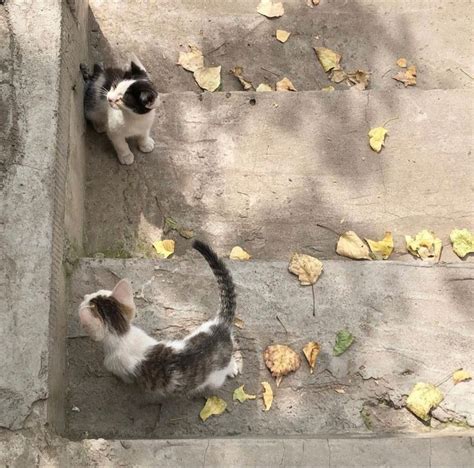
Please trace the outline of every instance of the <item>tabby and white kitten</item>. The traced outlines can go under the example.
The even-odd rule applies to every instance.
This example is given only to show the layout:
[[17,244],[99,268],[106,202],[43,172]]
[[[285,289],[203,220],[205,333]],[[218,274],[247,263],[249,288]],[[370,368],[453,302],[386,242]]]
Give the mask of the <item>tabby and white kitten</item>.
[[190,394],[222,386],[227,378],[237,375],[239,368],[233,356],[233,345],[232,326],[236,308],[234,284],[231,275],[222,261],[208,245],[196,240],[192,246],[204,256],[217,279],[220,292],[220,309],[216,317],[203,324],[182,340],[166,341],[158,341],[148,335],[142,329],[130,324],[136,313],[131,284],[123,278],[112,291],[102,290],[85,296],[79,308],[79,313],[81,325],[93,340],[103,342],[105,357],[104,364],[108,370],[126,382],[136,382],[162,396],[179,393]]
[[116,151],[120,163],[127,165],[133,164],[134,157],[126,140],[127,138],[136,137],[140,151],[147,153],[154,149],[154,141],[150,136],[150,132],[154,119],[158,99],[158,95],[145,69],[138,60],[131,62],[130,67],[126,69],[112,68],[104,68],[100,65],[94,64],[93,73],[89,74],[86,66],[81,63],[81,69],[86,86],[84,102],[85,116],[91,122],[98,133],[106,132]]

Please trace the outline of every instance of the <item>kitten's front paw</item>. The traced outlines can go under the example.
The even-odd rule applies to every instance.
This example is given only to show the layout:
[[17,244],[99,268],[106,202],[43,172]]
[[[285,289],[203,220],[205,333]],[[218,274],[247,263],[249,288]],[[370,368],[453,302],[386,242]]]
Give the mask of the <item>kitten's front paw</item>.
[[144,153],[148,153],[152,151],[153,151],[155,144],[154,140],[151,138],[149,137],[145,139],[140,141],[138,146],[140,151]]
[[120,155],[118,155],[118,158],[121,164],[126,165],[131,165],[134,161],[134,156],[132,152],[130,152]]

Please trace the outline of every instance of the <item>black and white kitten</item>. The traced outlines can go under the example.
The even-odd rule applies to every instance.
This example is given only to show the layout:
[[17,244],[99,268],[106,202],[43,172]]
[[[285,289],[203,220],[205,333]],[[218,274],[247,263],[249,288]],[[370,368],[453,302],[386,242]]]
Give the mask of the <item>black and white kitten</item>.
[[232,329],[236,306],[234,285],[231,275],[222,261],[210,247],[199,241],[195,241],[192,246],[201,253],[210,265],[218,282],[220,293],[220,309],[216,317],[206,322],[181,340],[167,341],[158,341],[148,335],[142,329],[130,324],[136,313],[131,284],[123,278],[112,291],[102,290],[85,296],[79,308],[79,313],[81,325],[93,340],[103,342],[105,357],[104,364],[108,370],[126,382],[136,382],[162,396],[178,393],[191,394],[211,388],[217,388],[223,385],[227,377],[234,377],[239,372],[239,368],[233,356],[233,342]]
[[89,74],[86,66],[81,63],[81,69],[86,86],[84,102],[85,116],[91,122],[98,133],[106,132],[116,151],[120,163],[127,165],[133,164],[134,157],[126,140],[127,138],[136,137],[140,151],[147,153],[154,149],[154,141],[150,136],[150,132],[154,119],[158,95],[145,69],[138,60],[131,62],[130,67],[126,69],[112,68],[104,68],[100,65],[94,64],[93,73]]

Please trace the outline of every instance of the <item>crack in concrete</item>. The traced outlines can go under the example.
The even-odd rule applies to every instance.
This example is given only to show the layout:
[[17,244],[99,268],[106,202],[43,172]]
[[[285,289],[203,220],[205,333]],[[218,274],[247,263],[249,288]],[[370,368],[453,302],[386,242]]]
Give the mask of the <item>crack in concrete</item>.
[[206,464],[206,460],[209,447],[210,443],[210,439],[208,439],[206,448],[204,454],[203,461],[203,465],[202,463],[203,468],[205,468]]

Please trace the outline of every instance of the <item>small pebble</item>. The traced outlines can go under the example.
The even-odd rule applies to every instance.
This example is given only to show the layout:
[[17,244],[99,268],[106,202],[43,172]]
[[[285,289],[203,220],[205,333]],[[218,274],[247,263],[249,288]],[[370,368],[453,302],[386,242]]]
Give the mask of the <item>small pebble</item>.
[[80,411],[80,409],[76,406],[72,406],[71,411],[74,412],[79,413]]

